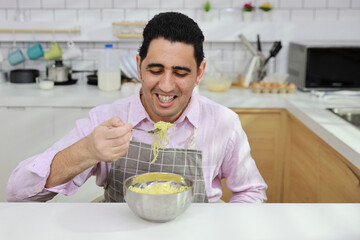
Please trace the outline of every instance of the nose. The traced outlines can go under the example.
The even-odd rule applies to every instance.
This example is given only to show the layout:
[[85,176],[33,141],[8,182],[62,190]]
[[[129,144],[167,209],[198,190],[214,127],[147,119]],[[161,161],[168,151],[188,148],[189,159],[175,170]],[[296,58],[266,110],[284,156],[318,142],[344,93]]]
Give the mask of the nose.
[[175,82],[173,77],[172,76],[172,72],[170,71],[165,71],[163,75],[162,75],[158,85],[161,91],[166,92],[170,92],[174,90],[175,90]]

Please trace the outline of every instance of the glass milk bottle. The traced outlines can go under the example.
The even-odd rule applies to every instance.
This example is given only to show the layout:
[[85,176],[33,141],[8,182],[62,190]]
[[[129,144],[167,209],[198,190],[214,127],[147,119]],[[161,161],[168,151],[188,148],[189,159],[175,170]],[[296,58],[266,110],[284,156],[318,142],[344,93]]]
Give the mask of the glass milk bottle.
[[120,69],[119,58],[116,53],[112,47],[112,44],[106,44],[105,46],[105,50],[101,53],[99,61],[98,78],[98,86],[100,90],[105,91],[116,91],[120,89],[121,85],[121,78]]

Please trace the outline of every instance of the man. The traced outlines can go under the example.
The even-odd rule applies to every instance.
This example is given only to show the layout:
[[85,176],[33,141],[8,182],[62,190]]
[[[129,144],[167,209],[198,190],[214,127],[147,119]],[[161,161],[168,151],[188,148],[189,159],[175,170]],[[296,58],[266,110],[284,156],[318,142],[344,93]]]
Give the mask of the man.
[[[97,107],[89,111],[89,118],[78,120],[74,129],[62,139],[43,153],[29,158],[19,164],[10,177],[7,189],[7,201],[47,201],[59,193],[71,196],[90,176],[95,175],[97,184],[105,188],[105,202],[123,201],[122,184],[127,177],[147,172],[170,172],[190,176],[195,182],[194,202],[217,202],[222,195],[221,186],[221,179],[226,178],[227,187],[234,193],[230,202],[262,202],[266,200],[265,191],[267,187],[257,169],[254,161],[250,155],[250,150],[246,135],[242,129],[237,115],[229,109],[192,92],[194,87],[198,85],[205,71],[206,61],[204,60],[203,47],[204,36],[196,23],[185,15],[171,12],[156,15],[146,26],[143,33],[143,43],[136,58],[138,74],[142,87],[139,93],[126,99],[121,99],[111,104]],[[155,136],[132,129],[133,127],[150,130],[158,120],[174,123],[174,133],[167,148],[160,151],[156,162],[152,164],[153,156],[151,145]]]

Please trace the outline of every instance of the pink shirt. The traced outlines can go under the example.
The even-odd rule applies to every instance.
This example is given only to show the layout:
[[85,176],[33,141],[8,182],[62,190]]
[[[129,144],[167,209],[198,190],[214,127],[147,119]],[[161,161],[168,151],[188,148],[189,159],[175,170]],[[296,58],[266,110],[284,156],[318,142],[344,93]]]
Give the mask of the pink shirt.
[[[202,151],[203,157],[202,164],[206,190],[210,202],[217,202],[222,195],[221,186],[221,178],[227,178],[226,185],[234,193],[230,202],[262,202],[266,200],[265,192],[267,187],[257,168],[255,163],[251,156],[247,137],[241,126],[238,116],[231,110],[204,97],[193,93],[189,106],[174,124],[174,133],[171,139],[168,148],[188,148],[189,141],[194,134],[194,128],[196,128],[195,148]],[[90,134],[97,125],[115,116],[120,117],[123,122],[129,122],[135,127],[145,129],[152,129],[154,124],[140,102],[139,93],[130,97],[118,100],[111,104],[99,106],[89,111],[89,118],[78,120],[74,129],[51,147],[41,154],[28,158],[20,163],[10,176],[7,188],[7,201],[45,201],[49,200],[58,193],[69,195],[74,194],[81,185],[92,175],[96,176],[97,185],[104,186],[112,163],[101,162],[81,173],[67,183],[51,188],[44,188],[50,170],[50,166],[53,158],[57,153]],[[134,131],[132,140],[151,144],[154,137],[140,131]],[[172,132],[168,132],[169,137]]]

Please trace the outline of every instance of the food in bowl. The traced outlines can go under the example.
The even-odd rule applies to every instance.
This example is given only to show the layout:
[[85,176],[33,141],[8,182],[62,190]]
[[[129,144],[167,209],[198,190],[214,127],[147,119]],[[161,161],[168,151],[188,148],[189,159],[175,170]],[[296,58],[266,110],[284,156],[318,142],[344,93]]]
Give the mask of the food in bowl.
[[141,188],[142,187],[129,186],[129,190],[140,193],[151,194],[157,195],[168,194],[178,193],[184,191],[188,189],[188,186],[181,186],[179,187],[173,186],[172,182],[168,181],[166,182],[154,183],[145,187]]
[[[166,222],[174,219],[186,210],[193,200],[194,193],[193,182],[190,178],[176,174],[170,173],[160,173],[147,173],[130,177],[125,180],[123,187],[124,197],[126,202],[129,207],[136,215],[145,220],[153,222]],[[162,193],[167,184],[171,187],[179,189],[175,192]],[[154,187],[153,194],[142,192],[144,190],[135,191],[139,189],[150,189]],[[160,185],[162,189],[157,193],[155,189]]]
[[231,86],[232,82],[232,78],[229,76],[207,76],[205,79],[205,83],[207,87],[210,91],[217,92],[224,92],[228,90]]

